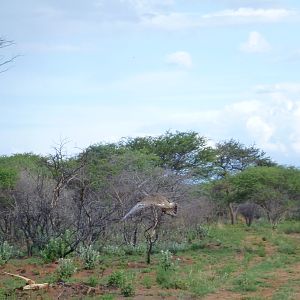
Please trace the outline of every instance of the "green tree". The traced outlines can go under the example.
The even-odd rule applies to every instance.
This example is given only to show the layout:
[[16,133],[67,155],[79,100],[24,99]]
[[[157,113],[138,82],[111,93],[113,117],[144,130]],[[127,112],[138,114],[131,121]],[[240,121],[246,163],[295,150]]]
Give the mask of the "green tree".
[[231,176],[229,175],[225,177],[211,182],[210,182],[204,186],[204,190],[209,194],[213,201],[215,201],[222,207],[226,207],[226,208],[229,212],[230,220],[232,225],[235,224],[236,220],[237,207],[236,207],[241,201],[242,203],[242,199],[239,199],[234,196],[235,188],[231,181]]
[[225,141],[217,143],[215,148],[215,152],[214,171],[217,178],[223,178],[230,174],[235,174],[244,170],[249,167],[254,166],[273,166],[277,165],[269,157],[267,157],[265,152],[254,146],[248,146],[248,147],[233,139],[228,140],[230,141]]
[[155,168],[158,164],[158,157],[153,154],[147,154],[141,151],[126,148],[116,144],[101,144],[90,146],[86,151],[86,172],[89,178],[91,185],[95,188],[100,189],[109,185],[112,179],[125,171],[130,172],[143,172]]
[[300,170],[295,168],[275,167],[252,167],[236,175],[229,178],[229,182],[233,188],[231,199],[233,201],[238,201],[242,202],[247,201],[251,201],[258,204],[264,209],[269,220],[274,229],[280,221],[290,209],[300,198]]
[[16,182],[17,178],[17,173],[14,169],[6,167],[1,167],[0,165],[0,190],[3,190],[13,188]]
[[243,171],[250,167],[259,166],[272,166],[277,165],[268,157],[267,157],[265,152],[253,146],[248,147],[233,139],[217,143],[215,147],[215,159],[213,163],[213,172],[212,177],[217,180],[210,185],[212,197],[220,202],[219,203],[225,204],[228,208],[232,225],[236,222],[236,217],[238,206],[244,200],[234,197],[234,191],[235,187],[232,185],[231,176]]
[[140,151],[147,154],[153,154],[159,157],[159,165],[165,169],[169,169],[178,174],[189,174],[196,178],[200,179],[207,178],[211,169],[211,165],[213,160],[213,149],[207,145],[207,139],[201,136],[197,133],[193,131],[185,132],[179,132],[173,133],[168,131],[163,135],[156,137],[146,137],[130,138],[123,141],[123,146],[131,149]]

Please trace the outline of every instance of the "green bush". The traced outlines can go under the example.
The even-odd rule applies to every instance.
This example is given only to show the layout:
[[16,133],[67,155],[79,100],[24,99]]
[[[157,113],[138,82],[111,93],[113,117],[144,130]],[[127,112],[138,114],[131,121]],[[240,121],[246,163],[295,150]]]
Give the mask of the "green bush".
[[280,226],[281,230],[286,234],[300,233],[300,222],[287,222],[281,225]]
[[175,253],[186,251],[190,249],[190,245],[186,242],[185,241],[181,242],[171,241],[172,242],[168,242],[160,243],[155,247],[153,252],[156,253],[160,253],[161,250],[165,250],[167,249],[174,254],[177,254]]
[[146,251],[146,246],[142,244],[140,245],[135,245],[137,246],[129,245],[124,246],[120,249],[122,249],[126,255],[140,255],[145,253]]
[[85,269],[90,269],[88,270],[94,269],[96,265],[99,261],[100,260],[100,256],[99,252],[93,249],[92,245],[91,245],[87,247],[83,247],[83,246],[79,248],[79,257],[83,260]]
[[111,274],[108,278],[108,286],[117,287],[121,289],[121,292],[124,297],[127,297],[134,296],[135,292],[134,290],[134,286],[132,284],[132,280],[129,280],[124,271],[122,270],[120,271],[116,271]]
[[207,238],[205,237],[209,237],[209,228],[208,228],[205,226],[199,224],[197,225],[196,225],[195,229],[197,238],[202,239]]
[[76,271],[77,269],[72,260],[70,259],[68,259],[60,258],[58,262],[58,267],[56,271],[57,276],[59,280],[68,278],[72,276]]
[[205,242],[199,241],[201,242],[195,242],[191,244],[190,249],[194,251],[201,249],[204,249],[206,246]]
[[111,274],[108,278],[108,285],[110,286],[117,287],[121,287],[124,283],[126,281],[126,277],[124,272],[123,270],[121,271],[116,271]]
[[7,241],[2,242],[4,243],[0,243],[0,265],[2,265],[6,263],[12,256],[13,254],[13,246],[10,246]]
[[190,244],[193,240],[202,240],[208,237],[209,237],[209,228],[205,226],[198,224],[194,227],[194,228],[188,231],[187,235],[187,239]]
[[156,281],[162,288],[171,289],[169,288],[176,289],[180,289],[184,290],[188,289],[188,284],[183,279],[178,276],[177,276],[175,271],[171,269],[166,270],[160,267],[157,269],[156,276]]
[[251,292],[256,291],[258,282],[254,277],[252,274],[241,274],[241,275],[237,277],[234,281],[234,291]]
[[51,262],[56,260],[59,258],[64,258],[69,251],[71,251],[70,246],[72,242],[71,232],[69,230],[65,230],[67,231],[61,236],[56,238],[51,238],[48,243],[45,247],[40,253],[41,257],[47,262]]
[[172,260],[173,257],[171,252],[168,250],[165,251],[161,250],[161,253],[159,263],[159,267],[166,271],[169,270],[174,269],[175,265],[173,261]]
[[172,286],[172,281],[171,279],[172,273],[171,271],[167,271],[161,268],[158,268],[156,274],[156,281],[161,287],[166,288],[171,288]]
[[177,279],[176,272],[177,266],[172,259],[173,259],[172,253],[168,250],[164,251],[162,249],[159,262],[156,274],[156,281],[161,287],[169,289],[169,288],[180,289],[186,289],[186,287],[185,283],[178,278]]
[[291,254],[295,254],[296,252],[296,246],[293,244],[285,242],[281,241],[283,242],[278,243],[278,251],[282,253],[290,255]]
[[145,276],[142,281],[142,283],[145,288],[149,289],[152,287],[153,281],[152,283],[152,278],[149,276]]
[[85,283],[89,286],[94,287],[96,287],[98,283],[98,280],[96,276],[90,276]]
[[135,295],[135,290],[132,284],[133,283],[128,282],[124,282],[121,287],[121,292],[124,297],[130,297]]
[[265,257],[266,255],[266,251],[264,246],[259,246],[256,251],[257,254],[261,257]]
[[104,246],[101,252],[108,255],[112,255],[116,256],[114,255],[120,256],[125,255],[125,253],[124,249],[118,246],[110,245],[106,245],[108,246]]

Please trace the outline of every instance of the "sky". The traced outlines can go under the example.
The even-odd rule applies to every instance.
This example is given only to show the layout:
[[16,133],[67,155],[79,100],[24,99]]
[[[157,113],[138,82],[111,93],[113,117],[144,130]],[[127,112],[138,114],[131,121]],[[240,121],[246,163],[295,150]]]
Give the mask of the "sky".
[[300,2],[295,0],[147,0],[11,0],[0,3],[0,37],[14,41],[12,46],[0,49],[0,61],[18,56],[5,72],[0,72],[0,155],[29,152],[45,155],[51,152],[60,141],[67,140],[68,153],[75,153],[93,144],[119,141],[122,137],[155,136],[163,134],[167,131],[195,131],[208,139],[210,144],[233,138],[246,145],[255,145],[280,164],[300,166]]

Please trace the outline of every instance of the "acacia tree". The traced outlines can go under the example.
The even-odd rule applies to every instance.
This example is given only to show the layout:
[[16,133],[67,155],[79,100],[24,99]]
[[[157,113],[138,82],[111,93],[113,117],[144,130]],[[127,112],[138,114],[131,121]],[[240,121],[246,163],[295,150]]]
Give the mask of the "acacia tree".
[[242,200],[235,197],[234,196],[235,188],[233,184],[231,182],[231,175],[230,177],[229,175],[224,178],[217,180],[207,184],[205,188],[212,199],[212,201],[214,201],[218,202],[221,206],[225,206],[229,211],[230,215],[230,220],[232,225],[235,224],[236,220],[237,209],[238,205]]
[[236,222],[236,217],[238,210],[239,204],[243,200],[232,197],[232,191],[234,188],[231,184],[229,177],[245,170],[250,167],[259,166],[274,166],[277,164],[267,157],[265,152],[253,146],[248,147],[233,139],[232,140],[217,143],[215,149],[215,159],[213,163],[213,177],[218,180],[212,185],[213,187],[212,191],[214,196],[218,199],[223,201],[227,205],[232,225]]
[[130,138],[123,141],[122,146],[133,150],[137,150],[147,154],[154,154],[159,158],[158,165],[164,169],[168,169],[177,174],[182,175],[188,175],[192,178],[197,179],[203,179],[209,176],[213,159],[213,153],[212,148],[207,145],[207,139],[201,136],[197,133],[193,131],[185,132],[179,132],[173,133],[168,131],[163,135],[156,137],[146,137]]
[[114,144],[101,144],[89,148],[87,152],[87,168],[89,169],[93,184],[105,200],[106,205],[111,207],[114,213],[111,217],[112,222],[109,228],[109,233],[111,237],[111,242],[135,246],[141,242],[146,240],[147,246],[146,259],[149,264],[150,262],[153,246],[159,239],[162,225],[167,218],[163,217],[162,212],[153,207],[147,209],[139,212],[124,221],[119,222],[131,208],[148,195],[158,194],[166,197],[172,201],[180,202],[186,192],[184,182],[187,177],[160,166],[160,158],[153,153]]
[[256,166],[273,166],[277,165],[269,157],[267,157],[265,152],[254,146],[246,146],[239,142],[233,139],[228,140],[230,141],[225,141],[217,143],[215,149],[215,159],[213,164],[215,177],[218,178],[224,178],[228,175],[232,175],[242,171],[249,167]]
[[55,182],[55,186],[53,190],[51,204],[53,207],[57,205],[62,192],[78,175],[80,171],[85,165],[85,154],[81,155],[78,159],[74,158],[68,156],[65,150],[66,142],[67,141],[63,141],[57,145],[54,149],[54,154],[49,155],[43,159],[43,163],[50,173],[52,178]]
[[[114,211],[111,219],[119,220],[125,215],[128,210],[147,195],[156,194],[161,194],[175,201],[182,198],[185,191],[183,183],[185,177],[176,174],[170,170],[166,170],[158,166],[158,157],[153,154],[147,154],[143,152],[122,147],[119,148],[115,145],[100,145],[91,147],[88,151],[87,168],[89,169],[93,184],[102,196],[105,201]],[[144,215],[137,214],[130,222],[116,222],[109,231],[116,230],[115,237],[120,239],[120,232],[122,235],[122,243],[129,244],[135,246],[144,238],[142,226],[146,228],[151,221],[151,214],[144,218]]]

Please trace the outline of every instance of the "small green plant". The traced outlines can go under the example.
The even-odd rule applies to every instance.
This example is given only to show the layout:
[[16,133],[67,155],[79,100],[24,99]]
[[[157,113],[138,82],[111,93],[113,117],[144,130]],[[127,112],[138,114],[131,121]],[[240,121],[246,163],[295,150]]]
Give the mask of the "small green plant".
[[36,270],[32,270],[33,275],[39,276],[40,275],[40,271]]
[[290,254],[295,254],[296,252],[296,246],[290,243],[280,242],[278,245],[278,251],[285,254],[292,255]]
[[135,295],[135,290],[132,284],[133,283],[127,282],[126,282],[122,284],[121,288],[121,292],[124,297],[130,297]]
[[180,288],[184,285],[175,277],[176,271],[176,267],[177,265],[172,261],[173,257],[171,252],[169,250],[163,251],[162,249],[159,262],[156,274],[156,281],[161,287],[166,288],[177,288],[182,289]]
[[108,255],[120,256],[125,255],[125,253],[124,249],[118,246],[108,245],[106,246],[104,246],[101,252]]
[[208,237],[209,237],[209,228],[200,224],[197,224],[194,228],[188,231],[187,236],[187,241],[190,243],[192,243],[193,240],[202,240]]
[[2,265],[4,264],[12,257],[13,253],[13,247],[9,245],[7,241],[2,242],[4,243],[0,243],[0,265]]
[[233,290],[236,291],[249,292],[258,290],[257,289],[257,283],[258,283],[253,276],[254,275],[246,274],[241,274],[234,282],[234,286],[235,286]]
[[0,288],[0,299],[6,299],[7,297],[6,296],[6,292],[4,288]]
[[173,261],[172,260],[173,257],[171,252],[168,250],[165,251],[161,250],[161,254],[159,263],[159,267],[166,271],[172,269],[174,269],[175,265]]
[[196,225],[195,229],[197,238],[202,239],[203,239],[209,236],[209,229],[206,227],[202,225],[198,224],[199,225]]
[[146,249],[146,246],[143,244],[139,244],[141,245],[132,246],[134,245],[127,245],[122,247],[122,249],[126,255],[140,255],[144,253],[145,253]]
[[124,297],[129,297],[134,295],[135,294],[134,287],[132,284],[132,281],[128,279],[128,278],[123,270],[119,271],[116,271],[111,274],[108,279],[108,286],[117,287],[121,289],[121,292]]
[[115,296],[111,294],[104,294],[106,295],[102,295],[100,298],[100,300],[111,300],[115,299]]
[[87,285],[92,287],[96,287],[98,283],[98,280],[96,276],[92,276],[88,277],[88,278],[86,282]]
[[145,288],[149,289],[151,288],[153,284],[152,280],[150,276],[145,276],[142,281],[142,283]]
[[190,249],[190,246],[188,238],[187,237],[187,241],[185,240],[179,241],[181,242],[175,241],[167,241],[159,242],[155,245],[153,249],[153,253],[160,253],[162,249],[163,251],[168,250],[174,254],[179,253],[177,252],[182,252],[186,251]]
[[141,270],[141,273],[150,273],[151,272],[151,268],[145,268]]
[[162,288],[171,289],[169,288],[186,290],[188,287],[188,286],[187,282],[182,279],[178,276],[176,276],[176,274],[175,270],[170,269],[166,270],[160,267],[157,269],[156,276],[156,281]]
[[206,246],[205,242],[201,241],[197,242],[199,241],[192,243],[190,247],[191,250],[195,251],[200,249],[204,249]]
[[285,224],[283,224],[280,226],[282,231],[286,234],[300,233],[300,223],[298,222],[288,222]]
[[256,252],[260,257],[265,257],[266,256],[266,252],[265,247],[260,245],[257,249]]
[[173,281],[171,277],[172,277],[172,272],[169,270],[165,270],[162,268],[158,268],[156,274],[156,282],[162,287],[167,289],[172,287],[172,283]]
[[111,274],[108,278],[108,286],[119,287],[121,287],[124,282],[126,281],[126,277],[124,271],[122,270],[120,271],[116,271]]
[[56,271],[58,279],[65,279],[70,277],[75,273],[77,269],[72,260],[70,259],[68,259],[60,258],[58,262],[58,267]]
[[99,252],[93,249],[92,245],[91,245],[87,247],[83,247],[83,246],[79,248],[79,257],[83,260],[85,269],[90,269],[88,270],[94,269],[96,265],[99,261],[100,260],[100,256]]
[[24,280],[18,278],[12,279],[13,278],[8,278],[0,281],[3,288],[1,288],[1,293],[0,296],[2,296],[1,294],[4,294],[4,297],[1,297],[0,299],[17,299],[16,293],[16,289],[21,289],[24,285]]
[[66,230],[64,234],[62,236],[55,238],[51,238],[48,243],[42,251],[40,251],[40,254],[45,261],[47,262],[51,262],[57,260],[58,258],[62,258],[65,257],[68,252],[70,252],[70,246],[72,243],[72,236],[70,231]]

